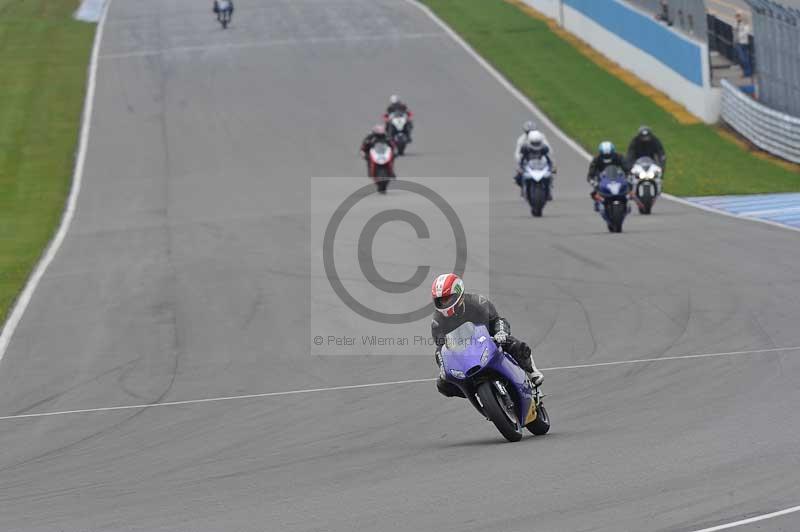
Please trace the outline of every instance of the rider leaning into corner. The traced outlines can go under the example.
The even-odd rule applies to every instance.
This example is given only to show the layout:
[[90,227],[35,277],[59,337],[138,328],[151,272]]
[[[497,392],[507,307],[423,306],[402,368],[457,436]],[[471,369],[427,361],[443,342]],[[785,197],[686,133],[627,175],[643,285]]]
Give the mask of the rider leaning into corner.
[[[432,284],[432,295],[435,308],[431,328],[432,336],[436,345],[435,358],[437,365],[441,367],[441,348],[445,342],[445,336],[466,322],[486,325],[495,342],[507,352],[527,374],[534,385],[539,386],[543,380],[543,374],[536,368],[529,345],[511,336],[510,323],[499,315],[492,303],[482,295],[465,293],[463,280],[457,274],[440,274]],[[437,388],[440,393],[448,397],[458,396],[463,398],[463,394],[457,386],[447,382],[440,376],[437,380]]]
[[627,160],[632,166],[640,157],[651,157],[661,168],[663,173],[666,169],[666,155],[665,150],[661,142],[649,127],[643,125],[639,129],[637,133],[630,142],[627,153]]
[[386,111],[387,118],[393,113],[398,112],[407,114],[408,118],[406,125],[406,133],[409,139],[409,144],[411,141],[411,133],[413,129],[413,123],[412,118],[413,114],[410,110],[407,104],[401,101],[398,95],[395,94],[390,96],[390,103]]
[[213,5],[213,11],[217,16],[218,20],[220,18],[221,14],[227,11],[230,17],[232,16],[234,9],[233,0],[214,0]]

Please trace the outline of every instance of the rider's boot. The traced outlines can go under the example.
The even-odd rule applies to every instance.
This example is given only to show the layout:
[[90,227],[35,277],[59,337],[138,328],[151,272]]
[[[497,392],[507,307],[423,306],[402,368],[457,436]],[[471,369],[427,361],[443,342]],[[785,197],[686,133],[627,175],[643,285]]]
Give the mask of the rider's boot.
[[538,387],[542,384],[543,380],[543,375],[541,371],[537,368],[531,354],[531,365],[530,372],[527,368],[526,373],[528,377],[534,385]]

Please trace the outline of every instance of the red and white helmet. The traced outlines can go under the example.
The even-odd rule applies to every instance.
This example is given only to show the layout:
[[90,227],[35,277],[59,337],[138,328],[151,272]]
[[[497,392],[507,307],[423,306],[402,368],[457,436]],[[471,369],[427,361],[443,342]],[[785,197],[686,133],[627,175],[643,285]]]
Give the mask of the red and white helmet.
[[464,291],[464,284],[462,279],[454,273],[439,275],[434,281],[431,289],[434,305],[439,312],[446,317],[450,317],[455,314],[457,306],[463,301]]

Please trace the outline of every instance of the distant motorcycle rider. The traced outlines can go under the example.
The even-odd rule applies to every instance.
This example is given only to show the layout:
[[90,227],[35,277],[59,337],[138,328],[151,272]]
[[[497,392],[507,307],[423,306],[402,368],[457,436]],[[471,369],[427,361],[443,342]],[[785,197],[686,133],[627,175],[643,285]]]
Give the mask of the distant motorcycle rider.
[[214,0],[212,10],[217,16],[218,21],[221,21],[222,14],[227,12],[229,19],[232,15],[234,10],[233,0]]
[[408,138],[408,143],[411,143],[411,133],[413,129],[413,125],[412,118],[413,114],[405,103],[401,101],[398,95],[394,94],[390,96],[390,103],[386,111],[387,120],[394,113],[405,113],[408,117],[405,129],[405,132]]
[[615,166],[620,167],[625,173],[627,177],[630,172],[631,168],[625,159],[617,153],[616,149],[613,143],[609,141],[604,141],[599,144],[597,156],[593,159],[588,170],[587,181],[593,187],[590,196],[595,202],[595,210],[599,210],[598,200],[596,195],[598,190],[600,174],[609,166]]
[[[435,308],[431,328],[432,337],[436,345],[435,358],[438,367],[442,366],[441,349],[445,342],[445,336],[466,322],[485,325],[497,344],[507,352],[527,374],[534,385],[539,386],[543,380],[543,374],[536,368],[529,345],[511,336],[510,323],[499,315],[492,303],[482,295],[465,293],[463,279],[452,273],[439,275],[434,281],[432,287],[432,295]],[[440,376],[437,380],[437,390],[446,397],[463,396],[462,392],[455,386],[447,382]]]
[[[360,152],[361,157],[365,159],[367,166],[368,175],[372,176],[371,163],[369,156],[370,149],[377,143],[385,143],[394,149],[392,141],[387,134],[385,126],[382,124],[376,124],[371,130],[361,143]],[[390,165],[390,173],[391,177],[396,177],[394,174],[393,165]]]
[[[526,121],[523,126],[523,134],[517,138],[515,152],[515,160],[518,166],[520,165],[522,149],[529,141],[528,136],[530,132],[537,130],[534,121]],[[542,132],[543,141],[544,145],[552,152],[549,143],[545,135]]]
[[523,144],[519,151],[519,155],[518,162],[519,166],[518,171],[514,179],[517,185],[522,187],[522,175],[524,167],[528,161],[535,159],[545,158],[551,170],[551,175],[550,184],[547,197],[548,201],[552,200],[552,194],[551,190],[554,183],[554,178],[557,171],[553,160],[550,155],[550,149],[543,134],[537,130],[531,130],[527,136],[527,142]]
[[643,125],[639,129],[636,135],[630,142],[627,152],[627,159],[629,164],[632,165],[641,157],[650,157],[660,166],[663,172],[666,166],[666,154],[662,144],[649,127]]

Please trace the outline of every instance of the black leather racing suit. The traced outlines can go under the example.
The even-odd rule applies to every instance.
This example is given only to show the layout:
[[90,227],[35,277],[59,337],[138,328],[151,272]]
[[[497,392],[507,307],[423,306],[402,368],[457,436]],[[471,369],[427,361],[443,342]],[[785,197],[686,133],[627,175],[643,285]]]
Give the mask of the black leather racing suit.
[[400,112],[408,114],[409,112],[408,106],[402,102],[396,102],[398,103],[393,103],[388,106],[387,110],[387,114],[391,114],[395,112]]
[[[508,340],[503,347],[525,371],[532,372],[533,368],[530,346],[510,336],[510,324],[504,318],[500,317],[494,305],[484,296],[477,294],[465,294],[461,308],[452,317],[445,317],[439,311],[434,311],[431,327],[431,333],[436,345],[435,358],[437,365],[441,367],[441,358],[440,351],[445,342],[445,336],[466,322],[485,325],[492,336],[502,331],[508,335]],[[449,397],[463,395],[458,387],[441,379],[441,376],[437,381],[437,387],[440,393]]]
[[622,168],[626,175],[630,174],[631,167],[624,158],[616,152],[608,156],[599,153],[592,161],[590,165],[587,177],[587,181],[592,185],[593,189],[590,193],[590,197],[594,198],[598,188],[598,179],[603,170],[610,166],[616,166]]
[[389,117],[393,113],[398,112],[407,114],[408,118],[405,129],[405,132],[408,136],[410,142],[411,139],[411,133],[413,129],[414,125],[412,119],[412,114],[408,107],[405,103],[401,102],[397,102],[389,105],[386,112],[386,116]]
[[662,169],[662,171],[666,171],[666,154],[663,146],[659,139],[651,133],[645,137],[638,135],[633,138],[629,145],[627,153],[627,158],[630,165],[634,164],[636,160],[642,157],[652,157]]
[[597,178],[608,166],[617,166],[623,169],[626,174],[630,172],[631,167],[625,159],[617,153],[614,153],[608,156],[601,154],[597,155],[591,162],[588,172],[587,180],[590,181]]

